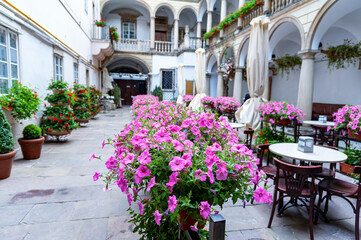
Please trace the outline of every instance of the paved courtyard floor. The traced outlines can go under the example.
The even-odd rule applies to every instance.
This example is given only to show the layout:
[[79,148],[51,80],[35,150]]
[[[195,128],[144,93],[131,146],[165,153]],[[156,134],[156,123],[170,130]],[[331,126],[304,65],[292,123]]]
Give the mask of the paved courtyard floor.
[[[96,159],[89,163],[89,157],[95,152],[99,153],[105,157],[112,154],[112,148],[101,149],[101,144],[104,139],[112,137],[133,119],[128,107],[114,111],[101,114],[86,126],[73,132],[69,137],[67,142],[46,142],[40,159],[30,161],[22,160],[21,150],[16,156],[10,178],[0,181],[0,240],[16,240],[21,239],[32,240],[69,240],[138,239],[137,235],[132,233],[132,225],[128,223],[128,215],[126,211],[128,204],[125,196],[116,187],[112,191],[104,192],[102,182],[93,182],[92,177],[95,171],[105,171],[104,163]],[[307,215],[305,209],[295,208],[288,209],[282,218],[275,217],[271,230],[266,227],[272,206],[262,204],[252,205],[248,204],[245,209],[241,204],[233,204],[228,203],[221,212],[226,220],[227,239],[241,240],[246,239],[309,239]],[[354,214],[346,202],[333,198],[330,205],[329,216],[331,223],[325,223],[321,220],[315,228],[315,239],[354,239]]]

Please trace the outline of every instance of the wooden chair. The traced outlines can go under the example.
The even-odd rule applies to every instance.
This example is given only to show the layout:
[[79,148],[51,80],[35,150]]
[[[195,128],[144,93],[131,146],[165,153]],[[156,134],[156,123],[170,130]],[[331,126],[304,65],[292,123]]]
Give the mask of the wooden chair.
[[252,128],[248,128],[250,129],[244,130],[245,139],[244,141],[244,145],[248,146],[246,147],[250,149],[251,149],[252,144],[252,140],[254,132],[254,129]]
[[[339,179],[333,178],[328,178],[318,183],[319,195],[319,199],[317,207],[317,210],[315,218],[315,223],[316,225],[318,220],[320,209],[321,203],[326,199],[325,207],[323,213],[326,214],[328,210],[328,196],[337,196],[342,198],[346,200],[351,206],[355,214],[355,239],[360,239],[359,230],[359,224],[361,201],[361,177],[357,184],[350,183]],[[356,166],[354,170],[354,174],[361,174],[361,166]],[[356,206],[351,202],[348,198],[356,199]],[[327,192],[326,196],[322,197],[323,191]]]
[[325,143],[330,146],[334,146],[335,138],[335,133],[333,129],[332,129],[329,131],[327,131],[327,127],[323,126],[313,126],[314,130],[315,130],[314,139],[314,143],[317,144],[321,144]]
[[[293,165],[286,163],[282,162],[274,157],[274,161],[277,168],[275,182],[275,186],[273,198],[273,203],[272,210],[268,224],[268,228],[272,227],[271,226],[277,203],[278,205],[283,207],[279,211],[279,213],[287,209],[288,204],[293,203],[298,200],[307,208],[309,215],[309,223],[310,239],[313,240],[314,239],[313,232],[313,214],[314,204],[317,193],[315,182],[315,175],[322,171],[322,166],[301,166]],[[291,201],[284,206],[283,205],[283,199],[286,197],[291,197]],[[280,175],[281,171],[285,177],[281,178],[280,179]],[[309,206],[306,201],[302,199],[309,199]],[[306,181],[311,177],[311,182]],[[279,192],[279,198],[277,196]]]

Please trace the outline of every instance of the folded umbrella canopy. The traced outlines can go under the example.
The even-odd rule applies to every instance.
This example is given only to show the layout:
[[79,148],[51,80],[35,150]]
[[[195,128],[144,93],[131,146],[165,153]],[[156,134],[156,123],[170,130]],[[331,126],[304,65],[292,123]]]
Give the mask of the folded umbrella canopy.
[[260,114],[257,110],[259,106],[268,101],[261,96],[267,95],[268,83],[268,60],[269,38],[269,34],[268,29],[270,21],[269,18],[263,15],[253,19],[251,22],[251,31],[247,62],[247,81],[250,97],[236,113],[236,118],[238,122],[244,124],[245,128],[251,127],[256,130],[260,128],[261,123],[260,118]]
[[205,91],[206,80],[205,69],[205,50],[201,48],[196,50],[195,72],[195,82],[196,86],[197,94],[191,102],[189,106],[190,108],[195,110],[199,110],[200,107],[203,107],[203,104],[201,103],[201,99],[206,96]]

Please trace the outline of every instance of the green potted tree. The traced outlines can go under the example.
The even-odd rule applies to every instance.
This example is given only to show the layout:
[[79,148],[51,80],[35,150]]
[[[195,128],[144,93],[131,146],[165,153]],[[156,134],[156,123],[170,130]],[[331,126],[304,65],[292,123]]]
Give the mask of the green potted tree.
[[15,156],[16,152],[14,149],[14,139],[12,134],[10,125],[7,121],[5,117],[5,115],[2,109],[0,107],[0,179],[5,179],[9,177],[11,172],[12,165],[12,161]]
[[29,124],[24,128],[23,133],[23,138],[18,139],[18,141],[21,147],[24,159],[29,160],[36,159],[40,158],[41,153],[42,145],[43,144],[45,139],[42,135],[42,129],[39,127],[33,124]]

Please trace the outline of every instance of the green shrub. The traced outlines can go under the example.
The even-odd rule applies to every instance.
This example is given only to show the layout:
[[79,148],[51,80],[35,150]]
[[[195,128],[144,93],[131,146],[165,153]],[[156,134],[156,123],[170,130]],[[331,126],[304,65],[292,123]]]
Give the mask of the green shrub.
[[114,99],[113,100],[116,105],[118,104],[121,98],[121,89],[116,85],[112,86],[115,88],[112,90],[111,89],[110,95],[114,97]]
[[153,95],[158,97],[160,102],[161,101],[163,100],[163,92],[161,88],[159,87],[161,86],[156,86],[155,89],[150,93]]
[[24,139],[37,139],[41,137],[42,130],[41,129],[41,128],[33,124],[28,124],[23,130],[23,135]]
[[346,154],[348,158],[346,158],[348,159],[344,162],[351,165],[359,165],[361,157],[361,150],[355,149],[349,149],[344,151],[344,154]]
[[5,117],[5,115],[2,109],[0,107],[0,154],[3,154],[8,153],[12,151],[14,147],[14,141],[13,136],[11,131],[11,127],[9,123],[7,121]]

